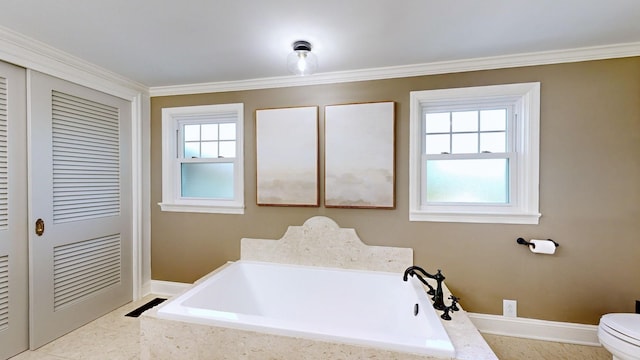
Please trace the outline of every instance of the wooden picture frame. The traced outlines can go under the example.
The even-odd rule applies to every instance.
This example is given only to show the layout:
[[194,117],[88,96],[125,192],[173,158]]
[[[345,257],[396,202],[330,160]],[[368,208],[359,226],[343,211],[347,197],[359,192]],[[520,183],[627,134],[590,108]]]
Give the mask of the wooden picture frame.
[[391,209],[395,208],[395,106],[394,102],[367,103],[325,106],[325,207],[352,208],[376,208]]
[[272,109],[264,109],[256,110],[256,178],[257,193],[256,200],[258,205],[273,206],[300,206],[315,207],[319,206],[318,139],[318,106]]

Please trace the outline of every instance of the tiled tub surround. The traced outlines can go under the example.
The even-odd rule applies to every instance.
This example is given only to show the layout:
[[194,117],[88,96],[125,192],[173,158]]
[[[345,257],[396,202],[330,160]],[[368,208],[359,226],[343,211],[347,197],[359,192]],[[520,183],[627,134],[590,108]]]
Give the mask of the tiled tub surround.
[[[26,351],[10,359],[13,360],[135,360],[140,358],[139,333],[140,329],[139,324],[140,318],[128,317],[124,315],[161,295],[157,294],[152,294],[128,304],[34,351]],[[611,360],[611,354],[601,347],[586,346],[484,334],[483,336],[494,350],[501,360],[519,360],[526,359],[549,360],[567,359],[586,360]]]
[[[353,229],[341,229],[330,219],[323,217],[315,217],[306,221],[303,226],[292,226],[281,240],[242,239],[241,262],[224,266],[197,282],[193,288],[156,309],[146,312],[141,318],[141,359],[323,359],[434,359],[451,358],[444,349],[420,351],[415,348],[345,339],[337,336],[341,329],[332,330],[327,328],[324,335],[311,337],[308,333],[283,331],[277,327],[258,331],[255,327],[233,324],[204,325],[207,320],[201,319],[185,321],[190,315],[188,309],[170,319],[160,318],[168,315],[158,314],[163,308],[177,306],[183,302],[192,307],[191,312],[202,311],[200,301],[191,299],[191,295],[203,284],[245,263],[263,266],[261,271],[266,274],[269,267],[278,267],[277,264],[256,263],[255,261],[333,268],[328,270],[335,272],[340,268],[347,269],[384,270],[386,275],[396,276],[401,287],[408,289],[419,287],[416,280],[404,284],[401,279],[403,270],[412,264],[412,250],[408,249],[367,246],[362,243]],[[421,305],[421,315],[429,314],[436,328],[444,327],[455,349],[455,359],[497,359],[494,354],[463,311],[454,313],[452,321],[441,321],[428,303]],[[333,300],[347,297],[344,288],[334,290]],[[343,275],[348,276],[370,272],[345,270]],[[293,266],[294,274],[311,268]],[[409,330],[403,337],[421,330]],[[423,292],[419,292],[423,298],[422,302],[428,302]],[[362,334],[367,329],[361,329],[353,332]],[[226,304],[231,305],[234,299],[229,298]],[[293,268],[289,265],[282,265],[280,267]],[[307,291],[313,291],[310,283]],[[287,295],[279,294],[283,300]],[[235,316],[228,313],[218,315]],[[429,325],[424,324],[426,333]],[[370,312],[380,312],[371,308]]]
[[[402,281],[400,274],[392,273],[257,262],[241,260],[226,267],[158,310],[157,316],[164,319],[179,320],[279,335],[358,345],[369,347],[450,358],[454,355],[453,346],[437,315],[418,280]],[[414,315],[414,306],[418,304],[418,313]]]

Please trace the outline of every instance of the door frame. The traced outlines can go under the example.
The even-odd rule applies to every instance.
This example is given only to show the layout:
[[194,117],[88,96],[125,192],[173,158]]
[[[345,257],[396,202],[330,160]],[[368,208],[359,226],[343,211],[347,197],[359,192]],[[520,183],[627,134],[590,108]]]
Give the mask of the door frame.
[[[150,119],[150,99],[148,87],[49,46],[45,44],[0,26],[0,60],[26,68],[28,77],[32,69],[43,73],[124,99],[131,102],[131,133],[132,138],[131,161],[132,187],[132,219],[133,297],[135,301],[150,292],[151,273],[150,256]],[[30,149],[31,139],[27,138],[27,145]],[[28,217],[32,219],[31,208]]]

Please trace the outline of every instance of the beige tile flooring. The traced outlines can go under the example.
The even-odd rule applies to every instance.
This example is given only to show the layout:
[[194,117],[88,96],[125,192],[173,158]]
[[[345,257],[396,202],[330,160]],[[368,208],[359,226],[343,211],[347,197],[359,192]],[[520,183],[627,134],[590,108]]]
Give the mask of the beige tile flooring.
[[[15,360],[116,360],[139,359],[139,342],[138,338],[139,326],[138,319],[124,316],[125,314],[156,297],[151,295],[137,301],[126,305],[66,335],[34,351],[26,351],[10,359]],[[546,360],[570,359],[583,360],[611,360],[611,355],[601,347],[583,346],[516,338],[485,334],[484,337],[499,358],[503,360],[539,359]]]
[[483,336],[499,359],[504,360],[537,359],[536,360],[562,360],[566,359],[585,360],[611,360],[612,356],[608,351],[601,347],[575,345],[571,344],[552,342],[526,339],[511,337],[483,334]]

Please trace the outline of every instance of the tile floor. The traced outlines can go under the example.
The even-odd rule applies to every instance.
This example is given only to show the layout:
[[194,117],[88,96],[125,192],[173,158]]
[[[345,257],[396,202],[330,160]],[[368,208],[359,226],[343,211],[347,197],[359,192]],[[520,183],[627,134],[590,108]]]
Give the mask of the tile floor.
[[[13,360],[118,360],[139,359],[139,343],[138,336],[139,328],[138,319],[123,316],[157,296],[149,295],[141,300],[128,304],[46,345],[34,351],[26,351],[10,359]],[[574,359],[579,360],[610,360],[611,356],[606,350],[600,347],[584,346],[516,338],[485,334],[484,337],[499,358],[503,360],[539,359],[544,360]]]

